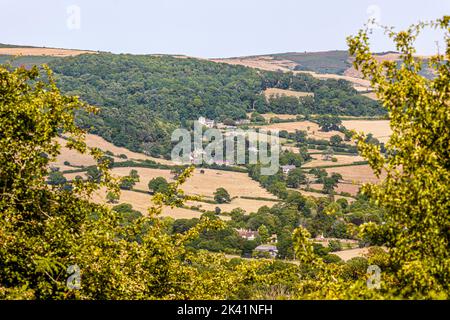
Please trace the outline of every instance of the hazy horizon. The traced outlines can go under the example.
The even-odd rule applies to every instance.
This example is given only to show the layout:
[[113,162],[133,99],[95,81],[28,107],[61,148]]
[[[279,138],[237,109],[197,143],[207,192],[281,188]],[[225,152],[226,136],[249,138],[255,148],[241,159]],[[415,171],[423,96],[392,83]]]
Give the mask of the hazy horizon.
[[[410,1],[403,0],[392,3],[388,1],[350,0],[338,2],[320,0],[312,2],[308,1],[281,0],[276,2],[255,0],[218,2],[199,0],[188,1],[170,0],[163,3],[152,1],[103,0],[92,2],[86,0],[72,1],[45,0],[37,2],[22,0],[0,0],[0,43],[20,45],[91,50],[118,53],[147,54],[177,54],[203,58],[233,57],[291,52],[309,52],[347,50],[345,38],[356,33],[372,17],[384,25],[395,26],[397,30],[419,21],[435,19],[450,12],[450,1],[434,0],[425,2],[416,0]],[[436,53],[436,41],[442,41],[438,33],[428,30],[417,40],[417,53],[427,55]],[[381,29],[374,29],[372,37],[373,50],[377,52],[396,51]]]

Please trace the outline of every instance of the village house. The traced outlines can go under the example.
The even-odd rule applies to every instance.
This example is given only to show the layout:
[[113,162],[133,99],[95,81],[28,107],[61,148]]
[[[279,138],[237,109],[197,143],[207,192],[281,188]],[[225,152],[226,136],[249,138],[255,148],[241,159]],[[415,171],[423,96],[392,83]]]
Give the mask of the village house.
[[257,246],[254,250],[257,252],[264,253],[268,253],[271,258],[276,258],[278,251],[277,247],[274,245],[265,244]]
[[211,120],[204,117],[199,117],[198,119],[198,123],[209,128],[213,128],[214,126],[214,122],[215,124],[214,120]]
[[238,234],[240,237],[250,241],[255,240],[258,235],[258,233],[259,232],[250,230],[242,229],[237,229]]
[[206,153],[203,149],[197,149],[193,151],[190,154],[189,158],[191,163],[194,163],[199,160],[202,161],[203,159],[203,155],[207,154]]
[[281,166],[281,168],[283,172],[283,174],[287,175],[290,171],[296,168],[296,166],[294,165],[285,165]]

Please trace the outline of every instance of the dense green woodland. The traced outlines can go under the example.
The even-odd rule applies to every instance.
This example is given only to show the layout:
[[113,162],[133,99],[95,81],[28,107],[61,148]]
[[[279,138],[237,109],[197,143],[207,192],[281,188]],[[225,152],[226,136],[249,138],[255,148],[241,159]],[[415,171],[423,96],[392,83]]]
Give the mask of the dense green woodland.
[[[101,108],[101,112],[96,116],[80,114],[78,121],[82,127],[93,127],[93,132],[120,146],[124,146],[135,151],[145,151],[154,155],[167,155],[170,149],[169,134],[175,127],[184,126],[187,120],[193,120],[201,116],[216,120],[233,119],[244,119],[249,111],[304,114],[371,115],[378,115],[386,113],[378,103],[358,94],[347,81],[333,80],[321,81],[306,75],[294,75],[290,73],[266,72],[240,66],[234,66],[189,58],[179,58],[168,56],[156,56],[118,55],[102,53],[97,55],[90,54],[55,60],[49,64],[57,75],[58,83],[64,93],[80,96],[84,101]],[[283,97],[276,97],[267,101],[261,93],[264,89],[273,87],[315,93],[315,99],[302,99]]]

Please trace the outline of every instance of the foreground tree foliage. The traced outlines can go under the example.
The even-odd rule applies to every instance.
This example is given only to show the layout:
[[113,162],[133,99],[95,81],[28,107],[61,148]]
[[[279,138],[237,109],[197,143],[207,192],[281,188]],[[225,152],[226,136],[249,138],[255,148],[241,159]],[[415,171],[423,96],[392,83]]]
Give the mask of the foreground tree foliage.
[[[333,264],[326,265],[314,254],[307,230],[302,228],[296,229],[293,236],[297,257],[311,267],[313,276],[304,278],[299,284],[299,296],[311,298],[421,298],[448,299],[450,295],[450,215],[450,110],[449,106],[450,70],[450,17],[446,16],[436,21],[414,25],[404,31],[396,32],[387,28],[388,35],[394,41],[403,61],[400,66],[393,62],[377,62],[370,50],[368,30],[361,30],[357,36],[348,38],[350,53],[355,56],[354,66],[370,81],[380,100],[388,111],[393,134],[386,146],[386,154],[381,154],[379,145],[370,143],[364,135],[355,133],[360,152],[368,160],[376,175],[386,174],[386,178],[378,185],[366,184],[362,192],[385,210],[383,224],[365,223],[359,228],[360,236],[388,248],[374,250],[369,254],[368,263],[376,265],[382,270],[380,290],[370,289],[359,277],[369,276],[357,271],[364,265],[363,261],[348,261],[345,266]],[[429,65],[436,73],[432,80],[419,75],[424,62],[415,57],[414,42],[421,30],[427,27],[443,29],[445,37],[445,53],[430,58]]]
[[[450,141],[450,15],[436,21],[414,25],[407,30],[396,33],[391,29],[387,29],[388,36],[394,40],[397,49],[402,55],[403,62],[400,67],[391,62],[377,63],[370,52],[367,33],[362,31],[355,37],[348,38],[350,53],[356,55],[355,65],[371,82],[383,104],[388,110],[393,133],[386,147],[386,157],[381,156],[379,146],[367,143],[362,135],[357,136],[359,149],[362,155],[366,157],[377,176],[385,171],[386,177],[381,185],[366,185],[364,192],[386,209],[386,221],[382,226],[366,225],[363,231],[389,247],[391,266],[395,281],[395,294],[408,297],[448,297],[450,280]],[[445,33],[444,43],[445,51],[432,57],[429,62],[430,68],[434,70],[435,76],[431,81],[420,75],[424,62],[415,57],[414,41],[425,27],[440,29]]]

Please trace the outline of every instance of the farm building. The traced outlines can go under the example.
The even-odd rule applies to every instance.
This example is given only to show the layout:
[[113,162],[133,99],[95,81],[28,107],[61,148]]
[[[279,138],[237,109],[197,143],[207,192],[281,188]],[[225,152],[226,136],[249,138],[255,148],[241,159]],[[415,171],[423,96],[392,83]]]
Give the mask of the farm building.
[[258,246],[254,249],[256,252],[267,253],[273,258],[276,258],[278,251],[277,247],[273,245],[269,245],[265,244],[266,245],[260,245]]

